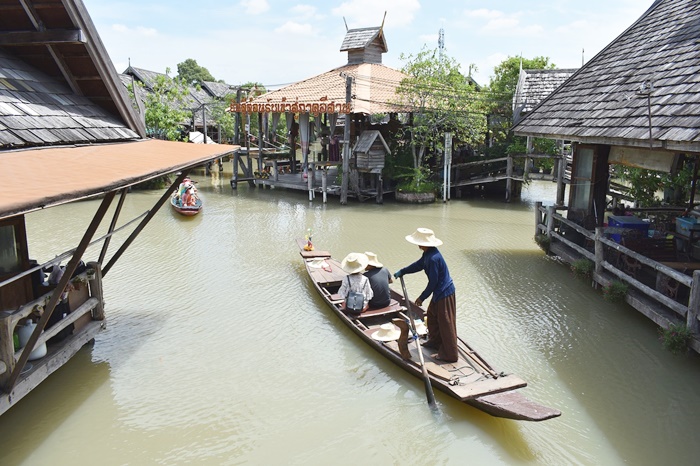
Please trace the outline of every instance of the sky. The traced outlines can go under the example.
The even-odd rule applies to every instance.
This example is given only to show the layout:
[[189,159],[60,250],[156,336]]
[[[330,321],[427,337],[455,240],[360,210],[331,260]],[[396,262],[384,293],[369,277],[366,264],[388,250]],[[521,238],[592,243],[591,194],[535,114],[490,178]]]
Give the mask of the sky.
[[437,49],[440,30],[444,30],[444,53],[458,62],[465,75],[473,64],[472,75],[479,84],[486,85],[493,75],[494,67],[509,57],[547,57],[559,68],[577,68],[592,58],[640,17],[652,4],[653,0],[352,0],[339,1],[318,0],[230,0],[83,0],[117,72],[122,73],[129,65],[162,73],[169,69],[171,77],[177,75],[177,64],[191,57],[218,79],[233,85],[259,81],[270,90],[311,77],[347,64],[347,52],[339,52],[347,28],[377,27],[383,22],[388,51],[383,57],[383,64],[399,70],[405,63],[401,56],[415,55],[424,48]]

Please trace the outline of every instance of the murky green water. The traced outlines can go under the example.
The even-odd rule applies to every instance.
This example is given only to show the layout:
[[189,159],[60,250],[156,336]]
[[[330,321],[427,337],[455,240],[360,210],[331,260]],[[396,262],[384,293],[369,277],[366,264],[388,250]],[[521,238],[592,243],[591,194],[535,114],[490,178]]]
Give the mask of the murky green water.
[[[308,202],[305,192],[251,189],[245,184],[232,193],[226,177],[213,179],[198,175],[199,187],[206,208],[197,218],[182,218],[164,207],[104,280],[108,329],[0,420],[0,461],[1,465],[284,464],[632,464],[636,465],[695,464],[700,453],[695,431],[700,413],[700,360],[696,357],[674,357],[660,347],[655,326],[626,305],[611,304],[556,261],[546,258],[534,243],[534,200],[554,200],[555,185],[546,182],[532,183],[519,203],[505,204],[498,200],[459,199],[427,206],[369,203],[340,206],[334,196],[327,205]],[[497,419],[437,393],[442,415],[436,419],[426,405],[422,382],[409,376],[371,350],[341,324],[325,306],[304,275],[294,240],[313,227],[315,244],[340,258],[352,250],[373,250],[392,271],[418,258],[419,249],[403,240],[419,226],[431,227],[445,244],[441,248],[457,286],[458,331],[499,370],[516,373],[529,382],[523,394],[563,411],[562,417],[539,424]],[[29,215],[30,255],[42,262],[77,244],[74,227],[85,228],[97,205],[92,200]],[[124,218],[146,211],[161,193],[132,193],[126,201]],[[410,295],[417,296],[426,282],[421,274],[406,277]],[[100,250],[91,248],[88,260],[95,260]],[[124,237],[113,240],[112,252]]]

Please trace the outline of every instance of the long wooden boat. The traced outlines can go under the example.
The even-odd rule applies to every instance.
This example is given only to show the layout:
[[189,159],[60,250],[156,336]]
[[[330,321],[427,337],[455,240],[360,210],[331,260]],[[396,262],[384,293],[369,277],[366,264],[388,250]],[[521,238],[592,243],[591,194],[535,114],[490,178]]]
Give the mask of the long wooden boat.
[[[517,420],[538,421],[550,419],[561,415],[560,411],[540,404],[525,397],[516,390],[528,384],[518,376],[497,371],[465,341],[459,339],[459,360],[455,363],[447,363],[431,357],[434,350],[421,349],[432,387],[493,416]],[[411,318],[423,318],[424,310],[413,303],[407,308],[402,294],[391,289],[392,300],[388,307],[381,309],[370,309],[355,317],[350,316],[342,310],[342,298],[336,294],[346,273],[342,270],[340,262],[332,258],[329,252],[316,249],[306,251],[307,240],[298,238],[297,242],[306,270],[315,288],[339,319],[366,343],[397,365],[418,378],[424,378],[417,347],[409,337],[408,354],[405,347],[401,348],[397,341],[381,341],[376,338],[383,325],[388,323],[401,324]],[[402,350],[410,359],[402,357]]]
[[183,206],[177,196],[173,195],[170,200],[172,208],[178,213],[185,216],[193,216],[197,214],[201,211],[202,207],[202,200],[197,197],[195,201],[195,205],[191,206]]

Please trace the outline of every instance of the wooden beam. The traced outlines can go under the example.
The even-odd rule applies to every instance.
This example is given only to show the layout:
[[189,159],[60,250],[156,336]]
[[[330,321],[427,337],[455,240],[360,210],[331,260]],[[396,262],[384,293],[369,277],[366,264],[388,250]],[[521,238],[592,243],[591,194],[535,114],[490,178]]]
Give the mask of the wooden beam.
[[0,33],[0,46],[46,45],[51,44],[83,44],[87,41],[81,29],[72,29],[60,30],[56,30],[40,31],[16,31]]

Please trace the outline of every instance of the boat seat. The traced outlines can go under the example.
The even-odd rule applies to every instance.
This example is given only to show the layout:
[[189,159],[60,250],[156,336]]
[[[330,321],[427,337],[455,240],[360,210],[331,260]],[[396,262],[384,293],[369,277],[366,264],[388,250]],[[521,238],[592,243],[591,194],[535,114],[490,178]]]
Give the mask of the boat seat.
[[359,317],[360,318],[376,316],[384,315],[394,313],[402,310],[403,308],[397,300],[391,299],[390,304],[384,308],[372,309],[371,308],[366,311],[362,312]]

